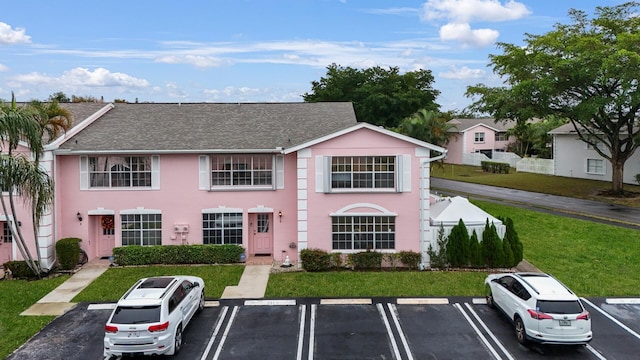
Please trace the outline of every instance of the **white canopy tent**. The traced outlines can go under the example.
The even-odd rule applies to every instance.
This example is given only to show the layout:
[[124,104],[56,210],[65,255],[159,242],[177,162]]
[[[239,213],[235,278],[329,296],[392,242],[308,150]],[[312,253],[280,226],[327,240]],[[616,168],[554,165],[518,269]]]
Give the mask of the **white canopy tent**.
[[461,218],[471,236],[474,229],[481,240],[487,220],[495,225],[498,234],[502,239],[506,230],[506,226],[498,219],[471,203],[466,198],[459,196],[441,198],[437,199],[430,207],[430,224],[434,229],[434,238],[432,242],[433,247],[437,246],[437,242],[438,230],[441,225],[444,228],[446,237],[451,232],[451,228],[459,223]]

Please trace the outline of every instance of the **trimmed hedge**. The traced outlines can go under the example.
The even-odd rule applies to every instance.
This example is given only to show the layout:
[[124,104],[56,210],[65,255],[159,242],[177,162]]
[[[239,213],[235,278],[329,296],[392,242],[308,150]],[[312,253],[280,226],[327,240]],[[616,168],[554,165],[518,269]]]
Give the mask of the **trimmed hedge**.
[[[31,270],[25,261],[8,261],[3,264],[4,269],[7,270],[7,269],[11,272],[11,276],[15,279],[36,279],[37,275]],[[38,260],[34,262],[38,265]]]
[[56,242],[55,246],[56,250],[57,259],[61,269],[64,270],[69,270],[73,269],[77,266],[81,249],[80,245],[81,239],[79,238],[63,238]]
[[149,246],[131,245],[119,247],[113,249],[114,262],[120,266],[141,265],[170,264],[228,264],[240,262],[240,255],[244,253],[245,249],[241,246],[237,245],[165,245]]
[[481,164],[481,169],[484,171],[482,172],[501,173],[507,174],[509,173],[510,165],[509,163],[495,162],[486,161],[482,161]]
[[300,253],[300,260],[301,260],[303,269],[310,272],[325,271],[329,270],[331,267],[331,255],[327,252],[323,250],[319,249],[303,249]]
[[317,272],[350,268],[357,270],[366,270],[371,269],[378,270],[382,269],[384,262],[391,270],[397,270],[400,264],[411,270],[418,269],[422,259],[420,253],[412,251],[402,251],[398,253],[385,253],[373,251],[367,251],[345,254],[337,252],[330,253],[324,250],[312,248],[301,250],[300,255],[301,264],[303,269],[310,272]]
[[369,251],[364,251],[366,252],[361,252],[350,254],[349,255],[350,262],[353,264],[354,270],[378,269],[382,268],[383,253],[379,252]]

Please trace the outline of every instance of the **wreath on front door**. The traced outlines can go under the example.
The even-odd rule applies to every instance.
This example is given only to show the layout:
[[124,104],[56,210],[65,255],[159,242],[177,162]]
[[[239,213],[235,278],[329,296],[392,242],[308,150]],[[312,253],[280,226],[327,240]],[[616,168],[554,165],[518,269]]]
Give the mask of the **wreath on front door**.
[[104,215],[106,216],[102,216],[101,220],[102,228],[106,230],[110,230],[113,229],[114,225],[114,221],[112,216],[108,216]]

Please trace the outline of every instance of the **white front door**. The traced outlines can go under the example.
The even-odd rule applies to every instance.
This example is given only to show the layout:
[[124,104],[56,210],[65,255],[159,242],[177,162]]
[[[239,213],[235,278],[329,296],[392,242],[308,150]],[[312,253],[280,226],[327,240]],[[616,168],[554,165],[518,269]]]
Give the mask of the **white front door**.
[[102,215],[101,218],[98,236],[97,238],[98,244],[97,248],[98,252],[98,257],[107,257],[112,256],[113,249],[115,246],[115,237],[114,233],[115,229],[114,220],[114,215]]

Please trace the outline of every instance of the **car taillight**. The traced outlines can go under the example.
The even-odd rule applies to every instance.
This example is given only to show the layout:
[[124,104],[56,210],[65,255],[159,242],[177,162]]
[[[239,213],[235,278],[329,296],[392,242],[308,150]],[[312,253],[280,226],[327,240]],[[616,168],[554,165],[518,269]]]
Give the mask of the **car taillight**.
[[577,316],[577,320],[589,320],[590,316],[588,311],[586,311]]
[[148,327],[148,331],[151,332],[156,332],[163,331],[167,330],[169,326],[169,322],[167,320],[167,322],[157,325],[152,325]]
[[546,319],[553,319],[553,317],[547,314],[530,309],[529,308],[528,312],[533,319],[541,320]]
[[114,333],[118,332],[118,328],[115,326],[109,325],[105,325],[105,332],[110,333]]

